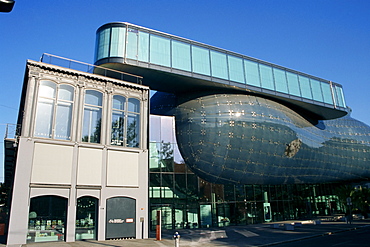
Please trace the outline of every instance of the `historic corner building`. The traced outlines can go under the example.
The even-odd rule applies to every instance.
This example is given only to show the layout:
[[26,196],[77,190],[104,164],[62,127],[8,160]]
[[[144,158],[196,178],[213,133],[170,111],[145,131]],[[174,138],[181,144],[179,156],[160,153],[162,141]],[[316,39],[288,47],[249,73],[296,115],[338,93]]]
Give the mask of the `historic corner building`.
[[[162,226],[169,229],[235,225],[290,219],[307,218],[344,212],[345,208],[339,201],[334,189],[338,184],[369,181],[370,173],[370,127],[352,118],[345,102],[342,86],[337,83],[253,58],[201,43],[128,23],[119,22],[102,25],[96,32],[95,67],[46,54],[40,62],[28,61],[22,95],[16,138],[6,138],[6,182],[12,186],[11,205],[8,228],[8,244],[48,241],[71,241],[87,239],[147,238],[149,229],[155,229],[157,209],[162,211]],[[149,89],[157,91],[151,98],[149,107]]]
[[[27,61],[18,121],[19,127],[17,138],[13,140],[13,145],[8,145],[8,149],[16,149],[14,171],[10,176],[13,183],[7,241],[7,245],[52,241],[68,241],[92,239],[100,240],[122,238],[148,238],[148,144],[147,139],[149,88],[139,84],[40,62]],[[140,81],[141,77],[132,77],[130,81]],[[86,65],[75,63],[81,69]],[[91,67],[85,71],[99,69]],[[55,57],[47,57],[50,59],[59,60]]]

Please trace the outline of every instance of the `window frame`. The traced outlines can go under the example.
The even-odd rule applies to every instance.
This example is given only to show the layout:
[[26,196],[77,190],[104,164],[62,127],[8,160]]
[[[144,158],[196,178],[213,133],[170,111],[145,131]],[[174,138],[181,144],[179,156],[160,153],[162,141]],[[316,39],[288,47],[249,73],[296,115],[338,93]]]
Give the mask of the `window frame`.
[[[81,131],[81,136],[80,141],[86,143],[91,143],[102,144],[102,129],[103,123],[104,97],[104,93],[98,90],[94,89],[86,89],[84,92],[84,99],[82,109],[83,114],[82,118]],[[95,112],[93,111],[98,112],[98,118],[100,112],[100,132],[98,136],[96,142],[95,140],[91,140],[91,129],[99,125],[97,123],[94,127],[92,123],[94,116],[91,115]],[[101,105],[94,105],[86,102],[87,91],[95,92],[99,93],[101,97],[100,100]],[[86,111],[90,112],[89,113],[88,130],[87,140],[83,140],[86,136],[87,135],[84,136],[86,126],[85,125],[86,120],[85,115],[86,117]]]
[[[41,79],[38,83],[36,105],[35,110],[33,134],[34,137],[52,139],[66,141],[72,141],[72,135],[74,115],[75,100],[76,96],[75,95],[76,89],[74,86],[67,83],[58,83],[52,80],[48,79]],[[60,133],[60,124],[57,122],[59,114],[57,114],[61,112],[61,106],[67,106],[69,117],[66,119],[69,120],[66,125],[67,126],[66,130],[67,136],[64,138],[57,138],[57,132]],[[47,120],[49,125],[47,132],[49,133],[44,132],[44,126],[39,127],[41,123],[45,124],[45,119],[42,120],[39,118],[46,115],[42,113],[41,105],[47,104],[51,106],[50,113]],[[54,84],[54,89],[53,96],[45,95],[41,92],[43,86],[42,83],[47,82]],[[59,95],[63,86],[68,86],[71,94],[71,99],[65,99]],[[43,130],[39,133],[41,134],[36,134],[36,132],[39,128]],[[47,133],[45,136],[40,135],[43,133]]]
[[[127,147],[132,148],[141,148],[142,143],[141,142],[141,121],[142,123],[141,114],[141,108],[142,104],[141,100],[135,97],[129,97],[119,94],[114,94],[112,97],[111,118],[110,131],[109,144],[113,146]],[[129,120],[134,116],[138,121],[138,123],[135,127],[135,134],[138,135],[134,138],[134,142],[137,145],[130,145],[129,139],[128,135],[129,135],[128,131],[129,127]],[[121,130],[118,130],[118,136],[120,137],[114,139],[113,136],[115,132],[114,122],[113,121],[117,118],[113,115],[119,116],[117,115],[123,116],[123,121],[120,125]],[[122,109],[115,108],[114,100],[118,97],[121,97],[124,101]],[[134,107],[138,108],[133,111],[130,110],[129,104],[132,99],[137,101],[138,105]]]

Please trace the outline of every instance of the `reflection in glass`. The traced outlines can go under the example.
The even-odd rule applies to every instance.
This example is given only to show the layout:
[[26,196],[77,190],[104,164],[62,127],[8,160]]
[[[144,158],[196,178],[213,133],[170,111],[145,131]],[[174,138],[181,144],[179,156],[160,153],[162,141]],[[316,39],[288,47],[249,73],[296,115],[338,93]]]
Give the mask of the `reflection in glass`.
[[152,35],[150,37],[150,62],[156,64],[170,67],[170,39],[165,38],[160,36]]
[[158,150],[159,156],[159,162],[161,165],[161,171],[166,172],[173,172],[174,168],[174,152],[173,147],[171,143],[166,143],[162,141],[160,144],[160,150]]
[[58,100],[73,101],[74,91],[73,87],[65,84],[61,84],[59,87],[58,94]]
[[41,97],[51,98],[55,98],[56,92],[56,83],[49,81],[41,81],[40,84],[38,96]]
[[[308,75],[306,76],[298,72],[241,55],[230,55],[230,52],[192,41],[157,32],[153,30],[149,31],[144,28],[130,27],[125,24],[119,27],[115,26],[102,29],[97,33],[96,48],[96,56],[95,61],[109,57],[122,57],[167,67],[162,69],[168,72],[171,67],[177,69],[232,81],[253,86],[290,94],[296,96],[318,101],[320,93],[318,88],[309,90],[310,82],[313,77]],[[326,91],[327,85],[322,86],[325,103],[333,105],[328,94],[336,94],[331,96],[338,98],[338,106],[345,106],[344,97],[340,98],[339,92],[334,92]],[[136,64],[147,68],[148,65],[140,64]],[[285,70],[289,71],[285,76]],[[182,73],[174,71],[172,73]],[[330,84],[327,80],[325,84]],[[238,87],[244,87],[242,84]],[[158,66],[157,69],[162,70]]]
[[84,114],[83,121],[82,140],[83,142],[100,143],[101,127],[102,102],[102,93],[92,90],[86,90],[85,99]]
[[209,54],[209,50],[207,49],[196,46],[192,46],[192,60],[193,72],[196,73],[197,73],[210,76],[210,67]]
[[[163,143],[164,129],[160,126],[170,117],[161,117],[162,121],[152,121],[160,116],[151,116],[151,131],[163,129],[151,142],[149,151],[151,159],[150,170],[150,199],[152,218],[151,227],[154,231],[156,222],[155,216],[157,210],[161,210],[162,214],[166,214],[165,228],[196,228],[200,226],[209,227],[213,226],[240,225],[260,223],[264,222],[264,202],[266,198],[271,205],[271,216],[273,221],[278,221],[290,219],[299,219],[316,215],[331,215],[335,213],[343,212],[338,199],[333,192],[334,185],[326,184],[320,185],[321,190],[315,185],[298,184],[290,185],[246,185],[232,184],[224,185],[214,184],[201,179],[188,168],[186,164],[178,164],[169,158],[165,166],[161,157],[165,150],[175,149],[177,143]],[[244,134],[251,131],[259,131],[266,133],[265,140],[275,138],[278,133],[287,133],[282,129],[270,129],[267,124],[258,123],[254,126],[246,125],[243,129]],[[250,156],[259,154],[262,149],[248,150],[244,152]],[[271,157],[266,152],[266,163]],[[263,172],[256,168],[253,172]],[[173,170],[165,169],[174,166]],[[217,150],[212,148],[213,153]],[[197,146],[202,147],[204,153],[204,146]],[[213,158],[209,158],[210,163]],[[265,162],[262,158],[260,162]],[[236,157],[235,153],[232,157]]]
[[126,99],[125,97],[117,95],[116,94],[113,98],[112,120],[111,140],[111,144],[114,145],[123,146],[124,144],[124,127],[125,111],[124,113]]
[[41,81],[39,89],[37,108],[36,112],[35,129],[34,134],[36,137],[51,138],[63,140],[71,140],[71,130],[72,114],[74,95],[74,89],[72,86],[64,84],[58,85],[56,83],[49,81]]
[[228,61],[229,71],[230,80],[233,81],[241,83],[245,83],[244,72],[243,65],[243,61],[241,58],[229,55],[228,57]]
[[127,120],[127,134],[126,132],[127,138],[127,146],[130,147],[139,147],[139,123],[140,115],[137,115],[129,114]]
[[128,101],[128,111],[130,112],[139,113],[140,111],[140,100],[133,98],[129,98]]
[[190,45],[182,42],[172,40],[172,67],[178,69],[184,70],[187,71],[191,72],[191,66],[190,49]]
[[302,97],[308,99],[312,99],[311,87],[310,83],[309,78],[303,76],[299,76],[300,87],[301,89]]
[[70,125],[71,127],[72,113],[72,103],[68,102],[59,102],[57,106],[57,110],[55,122],[55,131],[54,135],[55,139],[70,140],[71,138],[71,130]]
[[94,90],[86,90],[85,99],[85,104],[87,104],[97,106],[102,106],[102,93]]
[[112,116],[111,139],[111,145],[125,146],[130,147],[139,147],[140,143],[140,100],[134,98],[130,98],[126,101],[125,97],[118,95],[113,95],[112,112]]
[[158,171],[160,170],[159,153],[157,147],[158,143],[152,142],[150,142],[149,147],[149,165],[150,171]]
[[112,126],[111,141],[111,145],[115,145],[122,146],[124,145],[124,113],[119,111],[114,110],[112,113]]
[[113,98],[113,109],[123,111],[125,109],[125,105],[126,99],[125,97],[119,95],[115,95]]
[[126,28],[124,27],[112,27],[111,41],[110,52],[110,56],[113,57],[124,57],[125,41],[125,36]]
[[[156,207],[158,206],[152,206],[151,209],[151,219],[152,227],[155,226],[156,223],[157,225],[157,219],[156,221],[157,215],[157,211],[161,211],[162,219],[162,228],[165,229],[174,229],[174,223],[172,219],[173,219],[174,210],[171,207],[167,206],[162,206]],[[154,229],[152,228],[154,231],[155,227]]]
[[126,54],[127,58],[133,59],[135,60],[139,59],[137,57],[138,50],[137,48],[138,42],[138,30],[129,28],[127,34],[127,49]]
[[321,102],[323,101],[323,99],[321,87],[321,83],[319,81],[312,79],[310,79],[312,91],[313,96],[313,100],[315,100]]
[[52,125],[54,109],[54,100],[40,98],[38,102],[36,117],[35,130],[34,135],[37,137],[51,138],[52,136]]
[[94,60],[98,60],[109,56],[109,52],[110,34],[110,28],[100,31],[97,35],[97,36],[96,45],[97,43],[96,52],[96,59]]
[[228,69],[227,62],[227,58],[226,54],[219,52],[217,52],[212,50],[210,51],[211,59],[211,66],[212,76],[215,77],[221,78],[227,80],[228,80],[228,72],[227,67]]
[[260,81],[259,71],[258,67],[258,63],[247,60],[244,60],[245,71],[246,75],[246,80],[248,85],[249,85],[260,87],[261,86]]
[[53,123],[54,109],[56,90],[57,85],[53,82],[49,81],[41,81],[39,87],[38,96],[38,100],[36,113],[36,117],[35,130],[34,135],[37,137],[52,138],[52,127]]
[[76,240],[95,239],[97,238],[97,213],[98,199],[91,197],[82,197],[77,200],[76,224],[75,238]]
[[139,147],[140,141],[139,143],[140,133],[139,134],[140,126],[140,114],[139,116],[140,110],[140,101],[137,99],[131,98],[129,99],[128,100],[128,112],[129,110],[127,121],[127,129],[126,133],[127,139],[127,146],[130,147]]
[[322,91],[323,93],[324,103],[325,103],[333,105],[334,103],[333,104],[333,99],[332,95],[331,88],[330,84],[323,82],[321,82]]
[[286,71],[280,70],[282,69],[273,68],[273,71],[275,82],[276,91],[288,94],[289,93],[288,88],[285,72]]
[[139,61],[148,62],[149,62],[149,34],[144,32],[139,32],[139,42],[138,53],[138,57]]
[[338,86],[335,86],[334,88],[336,97],[337,99],[337,105],[341,107],[346,107],[344,97],[342,88]]
[[101,125],[101,109],[97,108],[85,107],[84,112],[82,139],[83,142],[100,143]]
[[260,64],[260,69],[261,79],[262,87],[266,89],[275,90],[274,86],[274,82],[272,72],[272,67]]
[[74,95],[74,91],[73,87],[68,85],[63,84],[58,87],[58,99],[56,116],[55,123],[55,130],[54,137],[55,139],[70,140],[71,138],[71,131],[72,115]]
[[27,243],[38,242],[65,241],[65,225],[67,213],[67,199],[56,196],[39,196],[41,197],[31,198],[30,203],[29,215],[28,228]]
[[300,88],[299,84],[298,77],[297,75],[289,72],[287,72],[288,87],[289,91],[290,94],[296,96],[301,96]]

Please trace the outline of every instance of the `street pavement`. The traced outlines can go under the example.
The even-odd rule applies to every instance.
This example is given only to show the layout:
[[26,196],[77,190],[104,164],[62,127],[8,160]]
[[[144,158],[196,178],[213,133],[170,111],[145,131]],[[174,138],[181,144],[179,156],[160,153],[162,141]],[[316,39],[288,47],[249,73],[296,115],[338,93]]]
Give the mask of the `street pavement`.
[[[72,242],[73,243],[59,242],[36,243],[21,245],[14,245],[10,247],[92,247],[134,247],[138,246],[145,247],[160,247],[175,246],[175,242],[173,236],[176,230],[180,235],[180,243],[179,247],[190,247],[203,246],[201,247],[228,246],[233,247],[272,246],[277,244],[294,242],[299,240],[333,234],[360,229],[364,227],[370,227],[370,220],[359,220],[347,225],[346,222],[312,221],[289,221],[269,223],[241,226],[230,226],[222,228],[183,229],[173,230],[162,230],[162,240],[158,241],[155,238],[155,232],[151,232],[150,239],[136,239],[118,240],[96,241],[89,240]],[[289,230],[285,229],[292,228]]]

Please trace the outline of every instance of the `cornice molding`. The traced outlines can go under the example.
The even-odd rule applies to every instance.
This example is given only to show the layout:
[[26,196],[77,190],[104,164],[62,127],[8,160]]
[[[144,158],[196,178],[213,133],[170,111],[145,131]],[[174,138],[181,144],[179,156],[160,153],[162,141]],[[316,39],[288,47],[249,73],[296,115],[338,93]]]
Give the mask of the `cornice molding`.
[[82,87],[96,87],[106,91],[114,92],[114,89],[122,89],[137,93],[142,93],[149,90],[149,87],[148,87],[130,82],[120,80],[89,73],[75,70],[58,66],[48,64],[40,62],[36,62],[31,60],[27,60],[27,66],[28,72],[30,76],[42,78],[45,75],[49,75],[54,77],[58,81],[65,79],[74,81],[77,86]]

